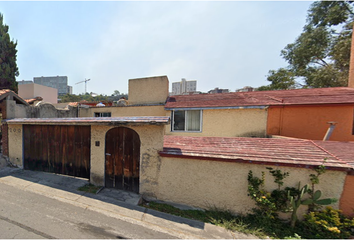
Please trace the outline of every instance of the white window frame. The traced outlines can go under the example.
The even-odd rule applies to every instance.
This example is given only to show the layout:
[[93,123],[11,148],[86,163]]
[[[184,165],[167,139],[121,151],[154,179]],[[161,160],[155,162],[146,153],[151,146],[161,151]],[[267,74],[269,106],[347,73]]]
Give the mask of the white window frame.
[[[171,128],[171,132],[202,132],[203,118],[202,119],[203,114],[203,110],[199,109],[192,109],[188,110],[182,109],[174,109],[176,110],[171,110]],[[186,121],[188,113],[188,111],[196,111],[196,110],[200,111],[200,126],[198,131],[193,131],[187,130],[188,128],[187,123],[188,125],[188,121]],[[185,113],[185,119],[184,126],[184,130],[175,130],[174,127],[174,115],[175,111],[184,111]]]

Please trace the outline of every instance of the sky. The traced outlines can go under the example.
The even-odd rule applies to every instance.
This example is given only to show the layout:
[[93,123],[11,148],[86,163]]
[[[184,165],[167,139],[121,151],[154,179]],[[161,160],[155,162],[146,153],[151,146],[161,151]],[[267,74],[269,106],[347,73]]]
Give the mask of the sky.
[[197,91],[207,92],[217,87],[234,91],[246,86],[257,87],[269,84],[267,80],[268,71],[288,66],[286,62],[280,55],[281,50],[288,44],[293,42],[301,33],[306,21],[307,12],[312,1],[98,1],[40,1],[34,2],[0,1],[0,11],[3,15],[5,24],[9,26],[10,39],[17,41],[17,63],[20,74],[16,81],[31,80],[35,77],[48,76],[67,76],[69,85],[73,87],[73,94],[82,94],[85,90],[85,84],[79,82],[90,79],[87,83],[87,91],[110,96],[116,89],[122,93],[128,93],[128,81],[131,79],[167,75],[172,91],[172,82],[179,82],[183,77],[187,80],[197,80]]

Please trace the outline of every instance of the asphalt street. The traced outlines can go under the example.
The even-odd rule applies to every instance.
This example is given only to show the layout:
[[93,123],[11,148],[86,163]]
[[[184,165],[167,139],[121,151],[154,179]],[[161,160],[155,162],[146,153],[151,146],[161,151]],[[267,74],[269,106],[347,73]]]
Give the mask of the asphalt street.
[[133,239],[139,238],[158,239],[163,239],[178,238],[178,236],[159,231],[115,218],[93,211],[79,207],[38,194],[32,192],[26,191],[4,184],[0,184],[0,238],[4,239],[17,238],[17,239],[26,238],[26,239],[33,238],[37,239],[42,238],[51,239],[55,238],[66,239]]

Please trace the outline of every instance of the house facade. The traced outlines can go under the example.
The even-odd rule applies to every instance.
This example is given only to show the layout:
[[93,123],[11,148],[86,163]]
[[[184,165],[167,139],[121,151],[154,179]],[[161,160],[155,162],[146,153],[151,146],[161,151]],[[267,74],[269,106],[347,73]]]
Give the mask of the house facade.
[[340,141],[354,141],[354,88],[344,87],[336,88],[306,89],[248,92],[225,93],[213,94],[183,95],[170,96],[166,102],[165,109],[171,118],[171,125],[166,127],[166,135],[192,136],[244,137],[264,137],[274,135],[316,140],[322,140],[329,127],[329,122],[334,122],[336,126],[329,140]]
[[8,126],[8,157],[13,164],[25,169],[50,172],[86,178],[93,184],[100,186],[111,187],[135,192],[152,197],[156,197],[160,160],[158,153],[163,147],[164,125],[169,122],[169,117],[122,117],[120,118],[45,118],[39,119],[19,118],[2,121]]
[[[332,206],[342,209],[347,214],[352,213],[354,194],[352,190],[353,178],[353,142],[341,143],[340,147],[331,145],[332,141],[326,142],[326,146],[312,140],[267,138],[269,124],[287,120],[283,115],[278,115],[276,108],[298,107],[299,103],[308,107],[314,105],[329,106],[335,104],[349,106],[342,111],[353,110],[350,96],[353,90],[346,88],[336,88],[332,95],[316,99],[314,95],[317,90],[308,91],[304,100],[304,93],[292,94],[286,91],[186,95],[168,96],[168,80],[166,76],[129,80],[129,104],[121,107],[103,107],[75,108],[79,116],[68,118],[17,118],[2,121],[8,129],[8,155],[11,162],[26,169],[46,171],[88,178],[95,185],[111,187],[137,192],[148,198],[175,202],[205,208],[216,206],[237,213],[250,211],[254,205],[247,195],[247,175],[250,169],[256,176],[261,176],[267,165],[290,173],[286,185],[296,186],[301,178],[302,184],[308,183],[311,170],[324,162],[327,170],[318,187],[323,193],[323,197],[333,197],[340,200]],[[338,121],[338,126],[343,125],[343,118],[323,120],[328,121]],[[269,177],[265,185],[271,189],[275,185]],[[323,121],[317,117],[313,128]],[[104,117],[104,113],[110,113],[111,117]],[[275,113],[269,113],[273,107]]]

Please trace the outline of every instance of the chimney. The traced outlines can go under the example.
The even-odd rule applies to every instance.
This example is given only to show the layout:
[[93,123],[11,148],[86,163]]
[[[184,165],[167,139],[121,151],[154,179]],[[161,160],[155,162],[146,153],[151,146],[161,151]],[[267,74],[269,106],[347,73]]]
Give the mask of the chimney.
[[330,137],[331,136],[336,124],[338,123],[336,122],[328,122],[329,125],[330,123],[330,125],[323,139],[323,141],[328,141]]
[[350,62],[349,72],[348,87],[354,88],[354,26],[353,24],[353,29],[351,45]]

